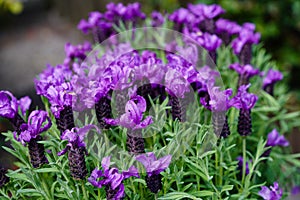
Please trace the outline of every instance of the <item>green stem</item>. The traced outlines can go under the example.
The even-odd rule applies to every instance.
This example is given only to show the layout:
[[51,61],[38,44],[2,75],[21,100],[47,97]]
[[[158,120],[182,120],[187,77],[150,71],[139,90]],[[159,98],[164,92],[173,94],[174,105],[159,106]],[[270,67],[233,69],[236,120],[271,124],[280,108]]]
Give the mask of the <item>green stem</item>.
[[155,196],[155,200],[159,199],[158,198],[156,193],[154,196]]
[[87,192],[86,191],[84,183],[85,183],[83,179],[81,182],[81,183],[83,194],[85,200],[88,200]]
[[244,185],[246,172],[246,138],[244,135],[243,140],[243,161],[242,176],[242,185]]
[[223,159],[222,151],[220,151],[220,158],[219,173],[219,186],[222,186],[223,182],[222,184],[223,180],[223,169],[222,165]]
[[[216,149],[215,154],[215,170],[217,171],[219,167],[218,164],[219,155],[218,154],[218,149]],[[218,184],[218,178],[220,177],[216,176],[215,183]]]
[[101,192],[99,188],[98,189],[98,200],[101,200]]

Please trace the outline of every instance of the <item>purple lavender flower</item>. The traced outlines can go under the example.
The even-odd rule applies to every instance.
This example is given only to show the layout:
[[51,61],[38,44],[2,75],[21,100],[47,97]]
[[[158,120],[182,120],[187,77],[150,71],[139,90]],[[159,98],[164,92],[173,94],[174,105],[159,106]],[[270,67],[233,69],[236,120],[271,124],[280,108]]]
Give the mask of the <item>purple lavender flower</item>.
[[234,51],[235,54],[238,55],[242,65],[250,64],[252,57],[252,45],[258,43],[260,39],[260,33],[254,33],[255,25],[250,23],[245,23],[242,27],[237,38],[232,41],[232,47]]
[[20,133],[20,128],[23,123],[25,123],[23,119],[18,113],[18,109],[19,107],[21,111],[24,116],[27,110],[28,110],[31,103],[31,99],[27,96],[22,98],[18,100],[8,91],[0,91],[0,117],[3,117],[8,119],[12,124],[16,132]]
[[295,186],[292,188],[291,195],[294,196],[299,195],[300,191],[300,186]]
[[231,21],[226,19],[221,18],[217,20],[215,24],[216,26],[216,32],[219,37],[222,38],[223,41],[225,45],[228,45],[230,43],[232,36],[232,35],[237,34],[240,32],[241,28],[237,23]]
[[268,187],[264,186],[261,187],[261,189],[258,194],[265,200],[280,200],[282,196],[283,193],[281,188],[279,188],[279,186],[277,182],[274,182],[274,186],[270,186],[270,190]]
[[208,33],[206,32],[202,32],[197,28],[193,28],[193,30],[191,31],[184,29],[184,33],[192,38],[200,45],[208,51],[214,62],[216,62],[216,50],[221,46],[222,42],[222,41],[217,35]]
[[[266,147],[270,147],[281,146],[285,147],[289,145],[289,143],[285,138],[284,136],[279,134],[279,132],[275,129],[273,129],[268,135],[267,144],[266,142]],[[272,149],[269,149],[265,151],[263,155],[264,157],[268,157],[270,154]]]
[[283,79],[283,76],[281,72],[276,70],[270,69],[267,74],[263,81],[263,90],[264,90],[270,94],[273,95],[273,92],[275,83]]
[[47,130],[51,127],[52,123],[49,117],[48,116],[47,112],[43,111],[36,110],[32,112],[31,113],[28,118],[28,123],[21,126],[21,132],[18,137],[17,131],[16,133],[15,131],[14,134],[15,139],[19,141],[24,145],[29,142],[30,142],[31,139],[35,139],[38,135]]
[[[243,157],[242,156],[238,156],[237,158],[238,162],[238,167],[236,168],[240,171],[239,175],[241,179],[242,176],[243,164]],[[250,162],[246,161],[246,166],[245,175],[248,175],[249,173],[249,163]],[[251,163],[251,160],[250,161]]]
[[69,67],[64,65],[58,65],[54,67],[47,65],[47,67],[40,75],[39,73],[39,78],[34,80],[35,84],[35,87],[38,95],[41,95],[46,96],[47,92],[47,89],[51,86],[59,86],[65,82],[71,80],[72,74],[73,74]]
[[158,27],[162,26],[165,20],[163,15],[159,12],[157,11],[153,11],[151,14],[151,20],[152,18],[151,25],[154,27]]
[[69,83],[64,83],[60,86],[50,86],[47,90],[46,96],[51,104],[51,110],[55,117],[58,118],[60,117],[60,112],[67,106],[72,106],[72,99],[74,95],[72,93],[72,85]]
[[174,11],[173,13],[169,15],[168,19],[173,22],[174,22],[174,29],[180,32],[183,32],[184,27],[186,27],[190,29],[197,26],[203,19],[202,17],[196,16],[187,9],[183,8],[179,8],[179,9]]
[[200,4],[192,5],[194,4],[189,4],[188,7],[189,10],[193,13],[198,16],[202,16],[207,19],[212,19],[220,15],[225,13],[225,10],[220,6],[216,4],[208,5],[204,4]]
[[87,52],[92,50],[92,47],[90,43],[88,42],[83,43],[85,44],[80,44],[76,46],[72,45],[70,44],[72,43],[66,43],[65,45],[65,49],[66,57],[64,61],[64,65],[69,65],[71,62],[72,61],[77,58],[78,60],[79,58],[82,62],[86,57],[86,54]]
[[[97,168],[93,170],[91,175],[88,179],[89,182],[96,187],[101,188],[104,186],[106,187],[106,198],[109,200],[121,200],[124,195],[124,185],[122,181],[130,177],[139,177],[138,172],[138,170],[133,166],[132,166],[126,171],[121,172],[123,173],[119,173],[119,170],[116,168],[109,168],[110,164],[110,157],[104,157],[101,162],[102,166],[102,170],[98,169]],[[100,179],[102,180],[97,180]]]
[[254,95],[256,94],[248,93],[248,88],[252,85],[250,84],[246,85],[244,85],[240,86],[236,95],[231,101],[232,106],[237,108],[240,109],[246,109],[248,110],[253,108],[258,99],[258,96]]
[[259,70],[255,68],[248,64],[244,66],[243,66],[238,63],[234,63],[229,66],[229,69],[235,70],[239,75],[238,87],[249,84],[249,79],[254,76],[258,74],[259,74]]
[[136,22],[137,19],[145,19],[146,15],[142,12],[141,13],[140,3],[136,2],[135,3],[129,4],[126,6],[125,6],[121,3],[116,3],[118,4],[112,3],[110,3],[106,5],[107,10],[104,15],[106,19],[116,24],[118,24],[118,22],[119,20]]
[[177,71],[177,70],[170,69],[166,72],[165,77],[165,82],[166,90],[170,95],[175,96],[180,98],[184,98],[185,94],[185,93],[190,91],[188,81],[184,78],[183,74]]
[[24,97],[23,97],[17,101],[18,105],[19,106],[23,116],[26,114],[27,110],[29,110],[29,108],[31,104],[32,100],[31,101],[30,97],[26,96]]
[[147,187],[149,188],[151,192],[156,193],[162,188],[161,178],[162,178],[160,173],[166,169],[169,165],[173,156],[169,155],[163,157],[159,159],[158,160],[153,152],[148,153],[136,156],[136,160],[142,163],[144,166],[146,170],[147,174],[146,179]]
[[281,146],[285,147],[289,145],[289,142],[287,141],[283,135],[279,135],[279,132],[275,129],[273,129],[268,135],[268,139],[266,145],[267,146],[273,146],[271,147],[277,146]]
[[258,97],[254,94],[246,92],[250,86],[250,84],[246,85],[244,85],[240,86],[236,95],[232,100],[232,105],[237,108],[240,109],[238,123],[238,131],[240,135],[245,136],[249,135],[252,131],[252,127],[251,110],[254,106],[257,101]]
[[22,124],[20,128],[20,135],[18,131],[14,131],[14,138],[18,141],[20,141],[23,145],[28,144],[28,146],[30,157],[31,162],[34,168],[36,168],[43,164],[48,163],[48,161],[46,157],[45,156],[45,152],[43,144],[37,143],[42,140],[41,133],[44,132],[50,128],[52,124],[47,112],[43,111],[35,110],[29,115],[27,124]]
[[212,89],[208,91],[210,96],[210,102],[209,100],[210,108],[211,110],[217,112],[227,111],[227,110],[233,106],[232,103],[229,98],[232,94],[232,89],[227,89],[223,91],[220,90],[220,87],[213,87]]
[[87,172],[85,160],[86,149],[85,147],[84,138],[87,133],[91,128],[96,128],[97,130],[97,127],[93,125],[88,125],[81,128],[77,128],[75,127],[70,130],[67,130],[62,134],[61,139],[63,140],[67,140],[68,142],[65,149],[58,153],[59,157],[60,156],[64,154],[68,151],[68,155],[69,165],[71,176],[75,179],[84,179],[87,174]]
[[45,95],[48,99],[51,105],[51,110],[54,115],[56,119],[57,124],[57,128],[60,130],[61,134],[67,129],[70,129],[74,127],[74,120],[72,107],[74,99],[73,90],[73,88],[70,82],[65,82],[58,86],[49,86],[47,90]]
[[152,123],[153,121],[151,116],[147,116],[143,121],[143,114],[146,110],[146,102],[144,98],[138,95],[133,97],[126,103],[125,110],[125,114],[121,115],[122,116],[118,119],[106,119],[107,123],[116,126],[114,125],[119,125],[127,128],[135,130],[136,129],[141,129],[146,127]]
[[214,19],[221,14],[225,13],[225,10],[220,6],[216,4],[208,5],[203,4],[199,4],[195,5],[190,4],[189,3],[188,8],[193,14],[202,19],[200,25],[201,30],[207,31],[209,33],[214,34],[215,32],[215,24]]
[[18,111],[18,104],[17,100],[10,92],[6,91],[0,91],[0,116],[5,118],[9,118],[11,119],[15,117]]
[[225,91],[221,91],[219,87],[213,87],[212,89],[208,91],[210,98],[209,102],[209,106],[208,108],[213,111],[212,119],[213,123],[213,126],[215,134],[219,135],[224,138],[228,137],[230,135],[230,131],[228,123],[228,119],[226,115],[225,114],[228,109],[232,106],[231,102],[229,98],[232,94],[232,89],[226,89]]
[[80,30],[84,33],[87,34],[89,30],[90,30],[95,27],[97,27],[101,19],[103,19],[103,14],[97,11],[93,11],[95,12],[90,12],[89,15],[88,21],[87,21],[83,19],[80,21],[77,27]]
[[80,21],[77,27],[80,30],[85,34],[87,34],[91,31],[92,32],[94,36],[94,40],[99,43],[103,41],[111,35],[113,34],[112,27],[112,23],[108,21],[107,20],[103,14],[97,11],[93,12],[92,11],[89,15],[88,21],[87,21],[83,19]]

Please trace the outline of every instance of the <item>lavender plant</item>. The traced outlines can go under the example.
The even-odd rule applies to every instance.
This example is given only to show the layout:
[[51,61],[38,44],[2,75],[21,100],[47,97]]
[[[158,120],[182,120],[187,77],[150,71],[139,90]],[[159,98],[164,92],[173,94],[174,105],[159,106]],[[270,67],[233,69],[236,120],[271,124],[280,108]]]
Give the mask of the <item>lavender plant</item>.
[[[218,5],[189,4],[187,8],[181,8],[169,14],[164,14],[154,11],[149,18],[141,11],[140,3],[133,3],[128,5],[109,3],[106,12],[102,13],[95,11],[90,13],[87,19],[82,19],[77,26],[84,34],[92,34],[94,41],[76,45],[65,43],[66,58],[61,65],[49,66],[34,80],[37,94],[40,95],[46,110],[27,112],[31,100],[27,97],[18,100],[8,91],[0,91],[0,116],[11,122],[15,130],[3,134],[10,143],[10,147],[2,147],[18,159],[15,170],[0,168],[0,189],[1,199],[112,199],[214,199],[284,199],[297,194],[300,183],[299,168],[299,154],[293,154],[286,137],[292,129],[300,126],[299,119],[300,111],[292,111],[287,107],[290,96],[284,79],[285,73],[277,70],[276,64],[259,44],[260,34],[255,31],[255,25],[251,23],[239,25],[220,16],[226,11]],[[232,74],[231,68],[237,72]]]

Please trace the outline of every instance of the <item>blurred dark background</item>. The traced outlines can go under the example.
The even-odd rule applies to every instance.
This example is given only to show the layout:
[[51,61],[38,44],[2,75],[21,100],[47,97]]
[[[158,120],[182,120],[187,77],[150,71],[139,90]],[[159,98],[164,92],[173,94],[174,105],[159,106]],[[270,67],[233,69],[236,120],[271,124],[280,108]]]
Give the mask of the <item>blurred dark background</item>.
[[[63,62],[64,56],[64,46],[67,41],[75,44],[92,39],[82,34],[76,27],[80,19],[87,18],[89,12],[95,10],[104,11],[107,3],[112,1],[106,0],[20,0],[0,0],[0,90],[8,90],[14,93],[18,97],[29,95],[33,100],[33,106],[41,105],[39,98],[35,94],[33,80],[37,74],[41,72],[45,67],[47,63],[55,65]],[[295,109],[299,109],[300,95],[300,85],[298,77],[300,77],[300,0],[294,0],[277,1],[269,0],[242,0],[236,1],[224,0],[141,0],[142,8],[145,13],[148,14],[155,10],[172,12],[175,9],[184,6],[188,3],[218,3],[227,11],[224,17],[241,23],[246,22],[252,22],[256,24],[258,30],[262,35],[262,40],[268,53],[271,53],[281,70],[289,71],[290,75],[287,80],[290,89],[294,94]],[[8,163],[9,159],[4,153],[0,152],[0,163]],[[7,123],[2,119],[0,119],[0,132],[7,129]],[[294,151],[300,152],[300,145],[294,144]],[[134,2],[135,1],[121,1],[124,3]],[[0,139],[0,146],[5,143]],[[294,141],[293,135],[291,141]]]

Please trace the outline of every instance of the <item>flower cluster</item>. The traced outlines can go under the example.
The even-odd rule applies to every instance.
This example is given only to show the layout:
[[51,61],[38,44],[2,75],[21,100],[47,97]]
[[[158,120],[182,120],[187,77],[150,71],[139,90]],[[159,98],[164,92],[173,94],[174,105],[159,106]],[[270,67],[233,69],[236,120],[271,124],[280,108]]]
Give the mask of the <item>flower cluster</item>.
[[[281,129],[273,129],[267,136],[260,132],[266,140],[265,147],[262,142],[256,157],[252,155],[252,147],[246,146],[246,141],[255,142],[257,136],[255,124],[252,115],[253,107],[264,103],[258,101],[257,93],[252,93],[253,87],[260,84],[265,92],[274,95],[275,83],[283,79],[282,73],[272,68],[265,72],[259,70],[266,67],[256,66],[252,63],[252,46],[260,41],[260,34],[255,31],[255,25],[251,23],[240,24],[221,17],[226,12],[220,5],[188,4],[187,8],[180,8],[169,15],[154,11],[148,21],[138,2],[125,5],[121,3],[108,3],[104,13],[96,11],[90,13],[88,19],[82,19],[77,26],[84,34],[93,33],[95,46],[88,42],[76,45],[66,42],[65,49],[66,57],[61,65],[47,67],[35,80],[36,91],[50,108],[49,112],[37,110],[27,114],[31,101],[27,96],[18,100],[9,91],[0,91],[0,117],[7,118],[15,128],[13,135],[21,147],[28,145],[31,164],[35,169],[49,162],[45,156],[44,143],[57,151],[48,157],[50,162],[63,168],[66,162],[61,162],[67,153],[70,175],[75,180],[70,181],[63,171],[50,178],[56,181],[50,189],[59,192],[69,187],[68,196],[58,195],[52,198],[74,198],[77,192],[78,199],[95,197],[102,198],[99,188],[105,188],[106,199],[117,200],[135,191],[134,187],[143,182],[151,192],[148,196],[135,196],[134,198],[152,199],[163,193],[169,195],[165,199],[188,197],[179,195],[194,194],[190,197],[195,199],[204,194],[208,196],[213,187],[212,197],[221,199],[236,192],[242,193],[247,198],[259,195],[265,199],[280,199],[283,195],[283,191],[276,182],[269,188],[263,185],[260,192],[255,185],[262,185],[259,178],[253,178],[255,170],[259,175],[257,163],[271,156],[271,148],[287,147],[289,143],[281,133]],[[90,109],[95,109],[96,117],[92,118],[108,139],[114,138],[125,149],[125,136],[127,150],[133,158],[144,166],[146,176],[133,165],[127,170],[111,166],[112,148],[107,150],[107,145],[97,141],[92,144],[98,147],[100,151],[97,158],[89,155],[89,146],[85,144],[86,136],[92,127],[99,131],[96,125],[88,125],[81,123],[83,127],[75,127],[75,119],[73,112],[83,113]],[[185,35],[183,39],[165,43],[162,49],[142,48],[137,50],[131,41],[121,42],[118,37],[111,37],[123,28],[136,27],[140,23],[158,28],[170,26]],[[201,109],[200,120],[195,129],[197,139],[181,146],[177,145],[177,136],[188,137],[181,128],[185,126],[186,115],[184,102],[190,94],[195,95],[196,103]],[[238,75],[238,86],[231,85],[224,88],[217,84],[222,75],[211,66],[210,57],[215,64],[222,65],[218,58],[222,46],[230,50],[232,59],[228,69],[235,70]],[[148,139],[143,138],[143,130],[154,123],[154,117],[149,115],[152,100],[162,103],[167,100],[166,107],[171,107],[166,112],[169,120],[158,135]],[[181,155],[178,161],[171,164],[172,154],[157,158],[152,147],[156,150],[162,146],[160,143],[185,149],[186,155]],[[203,131],[210,116],[213,129],[212,134],[217,140],[214,151],[204,154],[198,148],[199,144],[205,146],[203,140],[210,131]],[[0,187],[8,182],[7,170],[0,168]],[[86,176],[93,187],[89,184],[82,184],[83,195],[79,194],[79,187],[70,186],[80,180],[84,183]],[[137,40],[144,37],[135,29],[129,40]],[[51,134],[45,135],[49,141],[44,141],[41,134],[49,130],[53,123],[58,127],[51,130]],[[107,39],[109,45],[99,47],[98,43]],[[240,153],[240,139],[243,146],[243,157],[237,157]],[[260,74],[258,84],[253,83],[253,77]],[[131,187],[127,187],[130,177],[140,178],[130,183]],[[91,169],[98,165],[101,157],[101,168],[96,168],[89,174]],[[47,192],[42,192],[43,198],[50,199]],[[238,173],[232,173],[223,171],[237,169]],[[198,192],[200,185],[208,191]],[[40,173],[44,170],[38,169],[29,173]],[[31,192],[35,185],[28,184]],[[235,115],[234,109],[238,109],[239,115]],[[196,158],[195,162],[187,162],[192,158]],[[163,180],[171,182],[164,186]],[[228,77],[232,78],[237,75],[233,73]],[[193,116],[194,106],[189,114]],[[177,119],[176,128],[172,125]],[[17,190],[22,193],[23,186]],[[273,183],[272,179],[264,184]],[[118,134],[120,130],[127,134]],[[85,187],[89,187],[87,196]],[[234,147],[237,152],[230,152]],[[56,122],[50,121],[53,116]],[[120,125],[124,130],[115,127]],[[236,156],[238,162],[232,160]],[[212,166],[209,161],[216,162]],[[183,189],[181,185],[188,183]],[[50,171],[51,165],[45,171]],[[63,141],[57,142],[58,137]],[[236,188],[230,190],[231,185]],[[227,185],[223,188],[225,180]],[[63,185],[64,189],[57,187]]]

